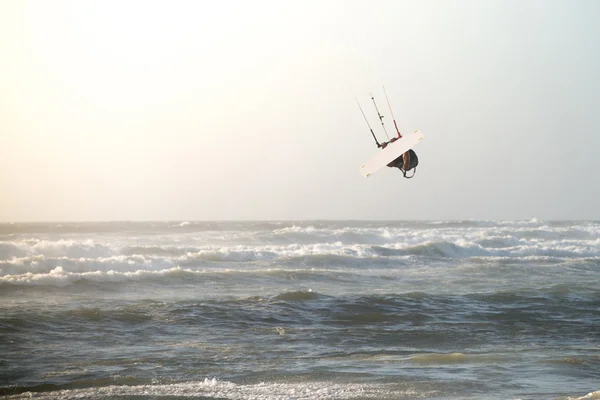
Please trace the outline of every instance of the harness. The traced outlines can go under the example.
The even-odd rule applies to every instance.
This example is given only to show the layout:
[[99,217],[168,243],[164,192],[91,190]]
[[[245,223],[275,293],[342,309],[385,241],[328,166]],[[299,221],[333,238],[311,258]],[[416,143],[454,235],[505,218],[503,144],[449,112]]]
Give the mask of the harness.
[[[397,166],[401,171],[403,174],[404,178],[408,179],[413,178],[416,172],[416,168],[418,164],[418,158],[415,152],[411,149],[407,152],[409,152],[410,158],[410,162],[409,169],[405,171],[401,166],[403,164],[401,164]],[[411,176],[407,176],[407,172],[411,170],[413,170],[413,174]]]
[[404,178],[409,179],[413,178],[416,172],[416,167],[411,170],[413,170],[413,174],[411,176],[407,176],[407,171],[404,171],[402,168],[398,167],[401,171],[403,174]]

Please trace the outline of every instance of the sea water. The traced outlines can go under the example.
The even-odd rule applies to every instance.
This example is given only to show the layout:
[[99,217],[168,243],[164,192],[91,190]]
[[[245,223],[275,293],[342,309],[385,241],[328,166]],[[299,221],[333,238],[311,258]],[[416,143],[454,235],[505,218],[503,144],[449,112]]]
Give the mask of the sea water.
[[341,221],[214,222],[17,223],[0,225],[0,395],[8,398],[173,399],[600,399],[600,221],[554,222],[532,221]]

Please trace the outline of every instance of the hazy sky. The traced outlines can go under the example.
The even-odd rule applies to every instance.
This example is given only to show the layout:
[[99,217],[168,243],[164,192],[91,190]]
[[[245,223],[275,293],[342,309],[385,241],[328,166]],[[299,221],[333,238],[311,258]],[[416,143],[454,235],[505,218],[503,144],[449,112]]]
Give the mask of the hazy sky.
[[[193,1],[36,1],[0,0],[0,221],[314,219],[600,219],[600,49],[600,0],[530,1],[319,0],[315,1],[247,0]],[[367,93],[374,91],[391,133],[393,128],[381,86],[385,86],[401,131],[422,130],[426,137],[415,149],[421,160],[414,180],[405,180],[397,170],[385,169],[365,179],[358,167],[378,152],[354,99],[359,98],[380,141],[385,139]]]

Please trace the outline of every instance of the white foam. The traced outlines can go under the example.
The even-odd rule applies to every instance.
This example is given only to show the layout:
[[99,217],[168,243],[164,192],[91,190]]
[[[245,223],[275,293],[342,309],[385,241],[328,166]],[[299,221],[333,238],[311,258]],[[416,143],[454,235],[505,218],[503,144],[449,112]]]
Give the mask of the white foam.
[[0,259],[7,259],[13,257],[22,257],[28,255],[40,255],[56,257],[60,257],[64,256],[72,258],[86,257],[90,258],[107,257],[117,254],[115,250],[110,247],[110,245],[97,243],[90,239],[84,239],[80,241],[69,239],[48,240],[46,239],[30,238],[25,240],[18,241],[0,242]]
[[367,268],[359,264],[356,268],[346,267],[342,270],[333,268],[306,268],[301,266],[286,268],[281,267],[253,268],[233,268],[226,266],[200,269],[184,268],[179,266],[157,270],[139,269],[131,271],[99,270],[84,272],[70,272],[59,266],[47,272],[41,273],[25,272],[27,273],[0,276],[0,283],[24,286],[37,286],[64,287],[79,282],[111,283],[130,282],[139,282],[149,280],[160,280],[165,278],[194,277],[209,276],[211,280],[218,276],[233,275],[249,277],[280,276],[286,279],[299,273],[308,273],[314,275],[332,275],[338,277],[348,275],[374,276],[382,278],[392,278],[400,275],[405,276],[409,274],[430,274],[429,270],[418,268],[389,269]]
[[111,270],[107,271],[94,271],[78,273],[65,271],[62,267],[57,267],[47,273],[34,274],[30,272],[19,275],[9,275],[0,277],[0,282],[14,284],[29,286],[54,286],[63,287],[74,283],[78,281],[109,282],[137,281],[159,277],[180,275],[184,273],[199,273],[201,272],[175,267],[158,271],[148,270],[138,270],[130,272],[123,272]]
[[409,385],[394,385],[393,390],[391,385],[381,384],[367,384],[320,382],[296,383],[263,383],[240,385],[229,382],[212,379],[205,379],[204,381],[163,385],[113,386],[40,393],[26,393],[8,398],[27,398],[50,399],[77,398],[103,399],[107,398],[129,396],[160,397],[193,397],[225,398],[231,400],[289,400],[352,399],[421,398],[435,394],[435,391],[422,392]]
[[568,397],[568,400],[600,400],[600,391],[594,391],[596,392],[591,392],[581,397]]
[[153,270],[169,268],[175,265],[174,261],[168,258],[142,256],[142,255],[102,257],[98,258],[88,258],[48,257],[41,255],[21,257],[14,257],[10,260],[0,261],[0,276],[13,275],[21,275],[29,272],[34,273],[48,273],[55,268],[59,267],[70,272],[88,272],[113,270],[124,271],[134,271],[142,268]]
[[[87,244],[74,241],[61,241],[51,244],[47,241],[35,242],[35,247],[51,248],[50,255],[32,254],[0,260],[0,274],[5,282],[27,282],[39,279],[59,267],[66,273],[105,273],[109,271],[116,273],[138,273],[143,270],[152,273],[164,271],[176,266],[211,269],[231,268],[233,262],[250,266],[255,263],[295,262],[300,267],[309,267],[317,265],[344,263],[349,269],[359,264],[364,267],[382,260],[401,260],[407,257],[424,257],[449,260],[456,259],[497,259],[556,261],[557,262],[600,259],[600,239],[588,240],[567,239],[561,240],[535,239],[523,239],[508,235],[464,234],[456,237],[429,232],[383,245],[356,243],[347,244],[341,241],[307,244],[300,243],[243,245],[239,244],[198,246],[191,251],[181,254],[173,250],[171,245],[164,247],[169,251],[159,254],[119,254],[113,249],[107,250],[109,245]],[[111,255],[79,256],[54,256],[56,249],[86,247],[103,249],[99,253],[111,253]],[[162,247],[158,243],[154,245],[159,253]],[[189,246],[181,248],[190,250]]]
[[0,276],[47,273],[59,267],[71,273],[104,272],[111,270],[118,272],[160,271],[180,265],[184,267],[210,268],[224,264],[241,263],[249,264],[287,262],[299,259],[299,264],[307,266],[344,262],[351,266],[358,263],[368,266],[370,262],[417,257],[451,260],[476,258],[528,260],[571,260],[600,258],[600,224],[591,222],[562,224],[554,226],[537,221],[518,221],[487,224],[483,223],[424,223],[411,228],[411,224],[403,225],[358,227],[333,225],[329,227],[294,225],[274,230],[254,230],[253,225],[240,225],[236,230],[220,231],[202,235],[181,233],[158,235],[130,235],[125,233],[102,236],[76,235],[51,241],[52,233],[40,238],[30,237],[0,243]]
[[321,232],[324,230],[318,230],[314,228],[314,226],[301,227],[299,226],[294,225],[292,226],[274,230],[272,234],[277,235],[286,234],[291,232],[295,233],[299,233],[312,234],[317,232]]

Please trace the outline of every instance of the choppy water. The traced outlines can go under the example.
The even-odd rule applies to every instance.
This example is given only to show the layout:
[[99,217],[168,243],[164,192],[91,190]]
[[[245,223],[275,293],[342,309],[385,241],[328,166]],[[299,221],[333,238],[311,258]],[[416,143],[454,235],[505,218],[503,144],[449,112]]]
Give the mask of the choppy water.
[[600,222],[551,222],[531,221],[367,222],[348,221],[35,224],[0,224],[0,395],[10,398],[244,399],[600,399]]

